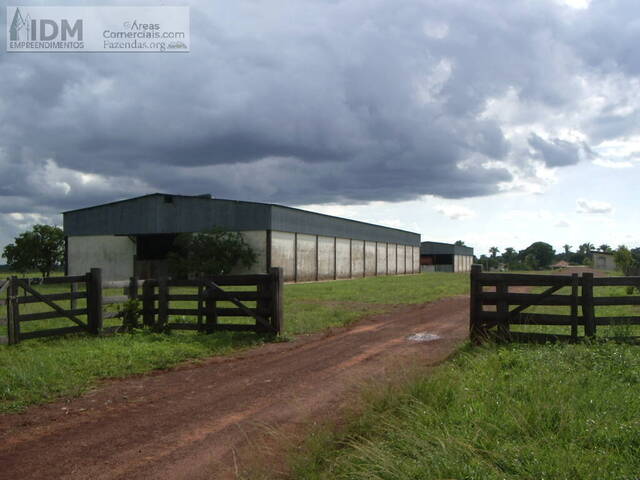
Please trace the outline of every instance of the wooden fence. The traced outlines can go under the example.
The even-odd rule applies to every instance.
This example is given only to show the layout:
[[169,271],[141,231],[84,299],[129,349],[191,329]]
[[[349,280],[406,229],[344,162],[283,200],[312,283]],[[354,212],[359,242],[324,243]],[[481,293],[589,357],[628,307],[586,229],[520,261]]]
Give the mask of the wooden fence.
[[[6,280],[0,280],[0,306],[6,305],[7,318],[0,318],[0,327],[6,325],[8,335],[0,338],[0,343],[15,344],[28,339],[84,332],[96,335],[123,330],[121,325],[105,325],[105,320],[122,317],[123,309],[118,307],[132,300],[138,300],[142,307],[140,311],[144,325],[160,329],[193,330],[209,333],[222,330],[241,331],[252,331],[278,334],[282,332],[283,314],[283,276],[281,268],[272,268],[268,274],[218,276],[194,280],[173,280],[165,278],[140,281],[135,277],[125,281],[102,281],[101,269],[92,269],[87,275],[44,278],[22,278],[12,277]],[[73,325],[54,328],[22,330],[23,323],[65,318]],[[42,286],[67,285],[68,292],[43,293]],[[228,318],[247,317],[250,321],[230,323],[219,319]],[[123,295],[103,295],[105,289],[123,289]],[[172,292],[171,288],[180,288],[183,292],[187,286],[195,289],[195,293]],[[178,308],[177,301],[186,302],[192,308]],[[251,302],[256,305],[247,306],[244,302]],[[30,305],[29,312],[25,311],[25,305]]]
[[[495,338],[499,340],[509,340],[524,337],[532,338],[536,334],[524,334],[510,331],[512,325],[566,326],[571,328],[567,338],[577,339],[579,335],[579,327],[584,327],[584,336],[589,337],[596,337],[598,326],[629,325],[640,325],[640,316],[596,316],[596,306],[640,306],[640,295],[610,296],[594,296],[594,288],[615,286],[628,287],[640,287],[640,277],[594,277],[593,273],[566,275],[511,274],[507,273],[484,273],[480,265],[473,265],[471,273],[470,324],[470,336],[473,342],[478,343],[488,338]],[[547,313],[531,313],[524,310],[536,306],[567,306],[567,314]],[[548,287],[540,293],[527,293],[528,287]],[[556,293],[564,288],[570,289],[569,293]],[[509,290],[513,287],[518,288],[520,292]],[[553,334],[555,338],[566,336]],[[542,340],[549,335],[540,335]],[[490,305],[491,310],[485,309]]]

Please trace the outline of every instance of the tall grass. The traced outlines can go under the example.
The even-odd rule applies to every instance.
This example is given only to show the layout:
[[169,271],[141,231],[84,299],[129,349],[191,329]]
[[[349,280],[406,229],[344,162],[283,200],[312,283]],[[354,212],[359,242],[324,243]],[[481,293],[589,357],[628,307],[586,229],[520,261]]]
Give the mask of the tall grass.
[[316,442],[306,453],[295,458],[292,477],[298,479],[400,480],[411,479],[637,479],[640,472],[640,354],[637,346],[609,343],[600,344],[527,346],[516,345],[466,350],[432,374],[416,379],[400,391],[387,391],[368,401],[365,411],[342,434]]

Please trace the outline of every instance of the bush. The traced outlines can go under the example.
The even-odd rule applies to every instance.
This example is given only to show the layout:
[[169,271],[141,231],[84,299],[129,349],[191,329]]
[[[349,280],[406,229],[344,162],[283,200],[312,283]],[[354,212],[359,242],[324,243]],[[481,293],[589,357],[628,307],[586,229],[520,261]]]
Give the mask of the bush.
[[191,275],[197,276],[216,275],[225,275],[230,273],[234,267],[241,265],[246,268],[253,266],[257,259],[256,253],[245,241],[240,233],[221,230],[213,230],[209,232],[179,235],[174,243],[174,250],[168,255],[171,272],[176,276],[185,278]]

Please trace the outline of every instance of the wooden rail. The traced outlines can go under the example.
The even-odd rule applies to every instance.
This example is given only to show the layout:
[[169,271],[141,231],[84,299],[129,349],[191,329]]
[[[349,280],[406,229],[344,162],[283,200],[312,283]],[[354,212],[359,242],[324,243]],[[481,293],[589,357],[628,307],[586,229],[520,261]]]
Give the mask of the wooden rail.
[[[599,287],[615,287],[630,286],[640,288],[640,277],[594,277],[593,273],[586,272],[581,275],[556,275],[485,273],[480,265],[473,265],[471,272],[470,325],[470,337],[475,344],[490,338],[501,340],[510,340],[514,335],[511,331],[511,325],[569,326],[570,332],[567,337],[577,339],[580,326],[584,327],[584,334],[587,338],[596,336],[598,326],[619,325],[640,325],[640,315],[620,316],[596,316],[596,307],[605,306],[640,306],[640,295],[616,296],[594,296],[594,288]],[[544,313],[530,313],[525,310],[537,306],[568,306],[568,314]],[[528,293],[509,291],[513,287],[547,287],[542,293]],[[567,293],[556,293],[565,287],[571,290]],[[495,307],[493,311],[484,307]]]

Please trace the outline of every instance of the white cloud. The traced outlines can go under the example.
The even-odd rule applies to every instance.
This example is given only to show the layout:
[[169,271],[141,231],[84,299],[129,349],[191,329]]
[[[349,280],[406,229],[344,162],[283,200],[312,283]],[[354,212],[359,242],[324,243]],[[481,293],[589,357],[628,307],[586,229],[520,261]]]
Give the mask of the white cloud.
[[580,10],[588,9],[591,3],[591,0],[557,0],[560,4],[568,6],[575,9]]
[[442,22],[426,21],[423,26],[423,31],[426,36],[430,38],[441,40],[448,36],[449,32],[449,24]]
[[595,165],[607,168],[620,169],[627,168],[631,168],[635,165],[629,161],[616,161],[609,159],[602,158],[598,158],[593,161]]
[[439,213],[448,217],[454,220],[461,220],[471,218],[475,216],[475,212],[468,208],[460,205],[442,204],[435,207],[435,210]]
[[605,202],[593,201],[582,199],[578,199],[576,203],[577,203],[577,213],[596,214],[608,214],[613,212],[613,206],[610,204]]

